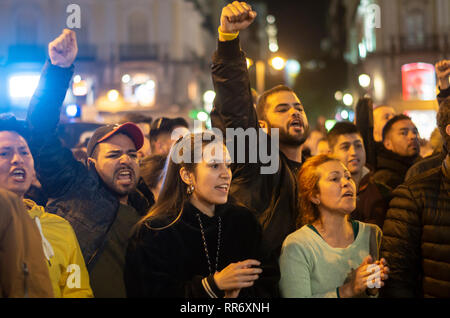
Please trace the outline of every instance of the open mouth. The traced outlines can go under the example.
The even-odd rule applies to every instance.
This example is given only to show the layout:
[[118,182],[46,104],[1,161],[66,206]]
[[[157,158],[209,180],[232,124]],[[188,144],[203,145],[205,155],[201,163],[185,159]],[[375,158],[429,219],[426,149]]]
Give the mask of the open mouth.
[[228,193],[229,187],[229,185],[227,184],[224,184],[217,186],[214,188],[224,193]]
[[123,170],[119,170],[117,174],[117,179],[119,182],[120,183],[131,183],[134,177],[134,173],[131,170],[127,169],[121,169]]
[[352,198],[354,197],[354,193],[352,191],[348,191],[344,193],[343,196],[344,197],[348,197]]
[[24,182],[26,178],[26,173],[24,169],[20,168],[15,168],[10,174],[15,182]]
[[292,120],[289,124],[289,128],[294,128],[294,130],[299,131],[303,130],[303,126],[302,121],[298,119],[296,119]]

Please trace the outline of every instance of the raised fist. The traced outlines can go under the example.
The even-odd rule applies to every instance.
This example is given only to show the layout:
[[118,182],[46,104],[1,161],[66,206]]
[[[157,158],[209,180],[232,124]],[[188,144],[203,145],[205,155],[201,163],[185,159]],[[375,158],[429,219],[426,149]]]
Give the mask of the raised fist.
[[66,68],[71,66],[75,59],[78,51],[77,43],[76,39],[76,35],[74,31],[68,29],[64,29],[62,34],[57,37],[56,39],[49,43],[48,50],[49,48],[49,56],[52,64],[57,66]]
[[223,8],[221,15],[221,21],[220,30],[225,33],[235,33],[242,30],[246,29],[254,20],[257,14],[254,10],[253,12],[250,5],[244,2],[235,1]]
[[449,81],[450,71],[450,60],[442,60],[435,64],[436,73],[437,77],[438,77],[440,89],[447,89],[450,85]]

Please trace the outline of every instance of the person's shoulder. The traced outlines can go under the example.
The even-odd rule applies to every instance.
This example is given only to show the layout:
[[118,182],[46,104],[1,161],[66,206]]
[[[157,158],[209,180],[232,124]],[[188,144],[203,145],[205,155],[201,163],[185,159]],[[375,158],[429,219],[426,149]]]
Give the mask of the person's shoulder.
[[298,244],[302,244],[313,241],[314,235],[318,235],[311,229],[310,229],[308,225],[305,225],[288,235],[284,241],[283,245]]
[[357,220],[353,220],[353,222],[357,222],[359,225],[360,232],[366,232],[368,233],[375,232],[377,236],[383,233],[382,232],[381,228],[378,225],[370,223],[362,222]]

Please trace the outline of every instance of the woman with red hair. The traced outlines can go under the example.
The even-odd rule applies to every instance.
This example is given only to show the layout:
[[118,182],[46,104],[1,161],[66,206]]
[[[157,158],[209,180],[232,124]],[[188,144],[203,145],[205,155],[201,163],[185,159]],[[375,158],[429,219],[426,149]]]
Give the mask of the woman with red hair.
[[298,175],[300,212],[298,226],[304,225],[295,232],[289,235],[284,242],[279,262],[281,271],[280,290],[282,296],[289,298],[312,297],[316,298],[329,297],[351,297],[372,296],[377,294],[377,289],[384,285],[383,280],[387,279],[388,268],[384,259],[378,260],[379,249],[382,233],[378,226],[351,220],[349,216],[356,206],[356,188],[349,172],[343,164],[337,159],[327,155],[319,155],[310,158],[304,163]]

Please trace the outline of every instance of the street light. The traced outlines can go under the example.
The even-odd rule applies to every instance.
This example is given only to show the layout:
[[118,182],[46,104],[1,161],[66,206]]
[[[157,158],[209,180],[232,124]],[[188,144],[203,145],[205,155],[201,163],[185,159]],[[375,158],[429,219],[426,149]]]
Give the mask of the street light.
[[285,59],[284,59],[281,57],[278,56],[273,58],[270,61],[270,63],[274,69],[279,71],[283,69],[285,67],[286,63]]
[[112,102],[114,102],[118,100],[119,96],[119,92],[117,90],[113,89],[109,91],[108,90],[107,96],[108,100]]
[[358,80],[361,87],[366,88],[370,85],[371,81],[371,79],[369,75],[365,74],[360,74]]
[[353,103],[353,96],[350,94],[348,93],[343,96],[343,101],[346,106],[351,106]]

